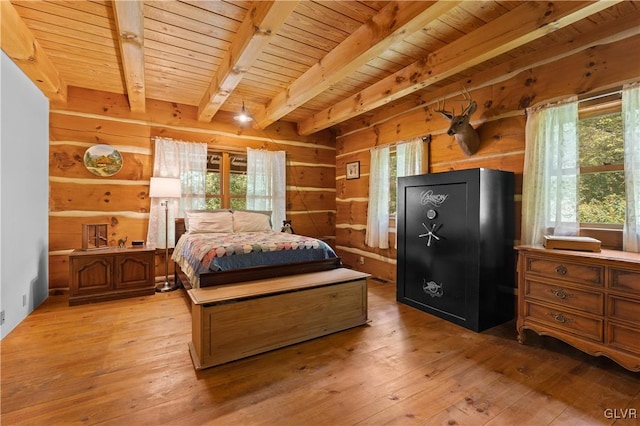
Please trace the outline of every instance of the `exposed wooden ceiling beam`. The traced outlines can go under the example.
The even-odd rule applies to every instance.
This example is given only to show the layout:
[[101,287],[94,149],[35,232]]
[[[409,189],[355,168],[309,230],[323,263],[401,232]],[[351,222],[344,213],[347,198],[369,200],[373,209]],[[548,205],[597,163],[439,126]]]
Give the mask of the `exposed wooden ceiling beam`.
[[146,106],[145,72],[144,65],[144,5],[142,1],[128,0],[130,1],[114,0],[112,1],[115,18],[116,28],[121,55],[122,64],[129,103],[132,112],[145,112]]
[[200,102],[198,112],[198,120],[202,122],[209,122],[243,78],[245,73],[253,64],[264,48],[276,34],[287,18],[294,10],[299,1],[254,1],[251,6],[247,15],[225,55]]
[[8,1],[0,1],[1,31],[0,37],[2,49],[31,80],[35,83],[48,99],[66,102],[67,92],[68,87],[47,55],[19,15],[13,5]]
[[441,1],[432,2],[391,2],[367,22],[361,26],[341,43],[290,85],[287,89],[277,94],[262,111],[254,112],[257,125],[264,128],[294,110],[340,81],[357,69],[382,53],[395,43],[418,31],[430,22],[436,19],[459,4],[459,1]]
[[612,6],[620,1],[550,3],[533,1],[525,3],[480,28],[431,54],[424,60],[412,64],[331,107],[315,114],[310,118],[297,124],[300,135],[308,135],[336,124],[426,87],[476,65]]
[[609,25],[599,27],[595,30],[578,35],[569,41],[550,45],[541,50],[535,51],[477,73],[461,82],[455,82],[428,93],[394,105],[392,109],[385,109],[341,127],[340,134],[344,135],[356,130],[381,124],[414,110],[422,108],[452,94],[459,93],[464,86],[468,91],[475,90],[505,81],[524,71],[538,67],[551,62],[557,61],[594,46],[612,43],[640,34],[640,11],[634,14],[628,14],[621,16]]

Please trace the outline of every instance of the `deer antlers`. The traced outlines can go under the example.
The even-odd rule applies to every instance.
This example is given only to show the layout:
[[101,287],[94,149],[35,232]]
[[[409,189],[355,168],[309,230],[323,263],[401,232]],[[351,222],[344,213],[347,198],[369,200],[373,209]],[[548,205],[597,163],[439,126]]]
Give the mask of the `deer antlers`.
[[470,116],[476,111],[477,106],[476,102],[472,100],[468,92],[464,88],[463,95],[468,104],[463,110],[460,115],[455,115],[455,111],[448,111],[444,109],[445,105],[445,99],[442,100],[442,107],[440,107],[440,101],[438,101],[438,109],[434,110],[450,121],[450,126],[447,132],[448,135],[453,135],[460,147],[467,156],[471,156],[478,150],[480,142],[478,133],[469,123]]

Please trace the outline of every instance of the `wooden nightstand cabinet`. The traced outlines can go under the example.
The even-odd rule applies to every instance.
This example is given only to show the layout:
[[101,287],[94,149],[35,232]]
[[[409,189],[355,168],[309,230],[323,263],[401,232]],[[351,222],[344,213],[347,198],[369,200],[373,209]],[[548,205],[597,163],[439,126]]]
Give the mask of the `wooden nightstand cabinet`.
[[518,317],[517,322],[518,340],[524,344],[526,328],[538,333],[555,337],[589,354],[607,356],[629,370],[640,371],[640,254],[635,253],[607,250],[597,253],[561,250],[550,250],[535,246],[518,246]]
[[70,275],[70,290],[69,305],[104,301],[143,295],[150,295],[155,293],[155,249],[108,248],[90,251],[74,251],[69,255]]

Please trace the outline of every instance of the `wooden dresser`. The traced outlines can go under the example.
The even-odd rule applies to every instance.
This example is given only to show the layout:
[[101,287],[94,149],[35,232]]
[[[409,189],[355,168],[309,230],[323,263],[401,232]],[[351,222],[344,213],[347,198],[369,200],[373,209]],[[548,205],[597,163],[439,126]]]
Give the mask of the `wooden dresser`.
[[519,343],[525,343],[525,328],[537,333],[555,337],[591,355],[607,356],[629,370],[640,371],[640,254],[619,251],[607,250],[597,253],[546,249],[541,246],[518,246],[518,310],[517,327]]
[[69,305],[103,301],[143,295],[150,295],[155,293],[155,250],[143,248],[107,248],[85,251],[75,250],[69,256],[70,278],[69,286],[70,290]]

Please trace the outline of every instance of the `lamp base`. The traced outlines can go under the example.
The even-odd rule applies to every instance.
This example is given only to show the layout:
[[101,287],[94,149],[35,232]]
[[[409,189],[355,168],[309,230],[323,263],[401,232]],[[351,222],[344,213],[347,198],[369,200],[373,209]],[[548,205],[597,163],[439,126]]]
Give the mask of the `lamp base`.
[[169,292],[177,290],[179,287],[174,282],[166,281],[163,283],[159,283],[161,284],[156,285],[155,290],[157,292]]

